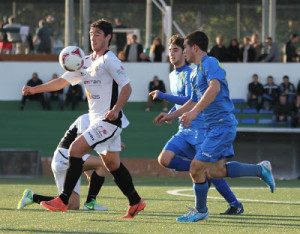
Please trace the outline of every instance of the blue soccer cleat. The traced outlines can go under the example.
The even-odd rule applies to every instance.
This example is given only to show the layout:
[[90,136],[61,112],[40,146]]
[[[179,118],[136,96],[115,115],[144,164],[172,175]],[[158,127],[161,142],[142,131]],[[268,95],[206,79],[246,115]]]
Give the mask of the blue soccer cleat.
[[268,161],[263,161],[258,164],[261,166],[262,170],[262,177],[263,181],[267,184],[270,189],[271,192],[274,193],[276,186],[275,181],[273,176],[272,171],[271,163]]
[[209,212],[202,213],[198,212],[195,208],[188,208],[191,210],[185,215],[177,218],[178,223],[179,222],[190,222],[205,221],[207,220],[209,216]]

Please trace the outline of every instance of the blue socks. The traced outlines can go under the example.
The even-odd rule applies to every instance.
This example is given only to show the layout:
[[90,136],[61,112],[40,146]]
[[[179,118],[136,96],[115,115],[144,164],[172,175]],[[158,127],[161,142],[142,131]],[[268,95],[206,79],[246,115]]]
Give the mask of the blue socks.
[[174,157],[171,161],[169,165],[168,166],[169,169],[172,169],[176,171],[189,171],[191,162],[190,160],[185,160],[179,157]]
[[214,185],[216,189],[224,198],[230,205],[231,206],[240,207],[241,205],[241,204],[237,199],[233,192],[232,192],[225,179],[217,179],[211,178],[210,180]]
[[207,212],[207,195],[209,187],[207,179],[204,183],[195,183],[193,184],[195,199],[195,208],[196,208],[198,212],[203,213]]
[[262,171],[262,169],[260,165],[251,164],[247,164],[238,162],[233,161],[235,162],[230,162],[226,163],[227,169],[227,176],[231,178],[242,177],[261,177]]

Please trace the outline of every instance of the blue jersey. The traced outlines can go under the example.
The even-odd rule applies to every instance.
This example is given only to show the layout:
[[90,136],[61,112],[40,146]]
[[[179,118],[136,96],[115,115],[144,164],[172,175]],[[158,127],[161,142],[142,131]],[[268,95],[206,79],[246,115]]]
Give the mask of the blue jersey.
[[213,125],[223,125],[230,126],[237,125],[237,121],[233,113],[234,106],[229,96],[229,91],[227,82],[225,69],[222,67],[217,59],[206,55],[201,60],[200,64],[198,64],[191,74],[192,93],[191,96],[192,101],[198,102],[207,89],[208,85],[211,80],[216,79],[220,82],[220,91],[214,100],[202,111],[205,125],[207,127]]
[[[171,72],[169,76],[170,82],[170,89],[172,93],[174,96],[189,97],[191,96],[191,90],[190,75],[192,71],[192,68],[185,64],[182,67],[174,69],[175,70]],[[204,128],[204,124],[202,115],[201,113],[191,122],[191,126],[188,128],[184,128],[181,123],[179,127],[179,132],[181,132],[185,135],[189,135],[189,141],[193,144],[198,143],[198,134],[203,134]],[[176,109],[180,108],[181,106],[182,105],[175,104]],[[202,136],[201,139],[202,141]]]

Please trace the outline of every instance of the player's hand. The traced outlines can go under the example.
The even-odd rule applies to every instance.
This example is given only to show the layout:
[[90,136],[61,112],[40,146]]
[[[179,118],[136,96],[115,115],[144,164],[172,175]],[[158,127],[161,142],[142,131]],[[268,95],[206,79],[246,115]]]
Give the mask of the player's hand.
[[117,119],[119,114],[119,111],[114,110],[110,110],[104,115],[106,116],[104,116],[106,120],[111,121],[113,121]]
[[153,99],[153,100],[157,98],[158,98],[158,96],[159,90],[156,90],[149,93],[149,95],[151,95]]
[[168,114],[166,113],[161,113],[153,120],[153,124],[154,122],[157,126],[161,126],[162,122],[165,121],[167,123],[171,123],[173,118]]
[[22,93],[24,96],[31,95],[35,94],[33,90],[34,90],[33,87],[32,87],[25,85],[24,84],[22,91]]
[[197,113],[194,111],[191,111],[183,113],[179,121],[179,123],[182,123],[183,127],[188,128],[190,127],[192,120],[196,118],[198,114],[199,113]]

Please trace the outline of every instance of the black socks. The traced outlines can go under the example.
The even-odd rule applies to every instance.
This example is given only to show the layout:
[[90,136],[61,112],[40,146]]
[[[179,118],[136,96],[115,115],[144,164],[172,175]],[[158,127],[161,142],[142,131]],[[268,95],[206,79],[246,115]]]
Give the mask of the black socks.
[[133,184],[131,175],[130,174],[126,167],[121,163],[120,162],[120,167],[116,170],[111,172],[114,178],[114,180],[117,185],[123,193],[128,199],[131,206],[133,205],[137,205],[141,198],[140,197],[136,191]]
[[68,203],[68,201],[77,182],[81,175],[82,174],[83,162],[82,158],[80,158],[69,156],[69,167],[67,170],[63,191],[59,196],[63,203],[67,205]]
[[87,202],[88,203],[92,201],[92,199],[96,199],[96,197],[98,194],[104,182],[105,178],[106,177],[99,176],[95,170],[91,176],[91,180],[90,182],[89,189],[87,199],[86,203]]
[[53,197],[49,196],[45,196],[36,194],[33,194],[33,201],[36,203],[40,204],[41,201],[49,201],[55,198],[52,196]]

